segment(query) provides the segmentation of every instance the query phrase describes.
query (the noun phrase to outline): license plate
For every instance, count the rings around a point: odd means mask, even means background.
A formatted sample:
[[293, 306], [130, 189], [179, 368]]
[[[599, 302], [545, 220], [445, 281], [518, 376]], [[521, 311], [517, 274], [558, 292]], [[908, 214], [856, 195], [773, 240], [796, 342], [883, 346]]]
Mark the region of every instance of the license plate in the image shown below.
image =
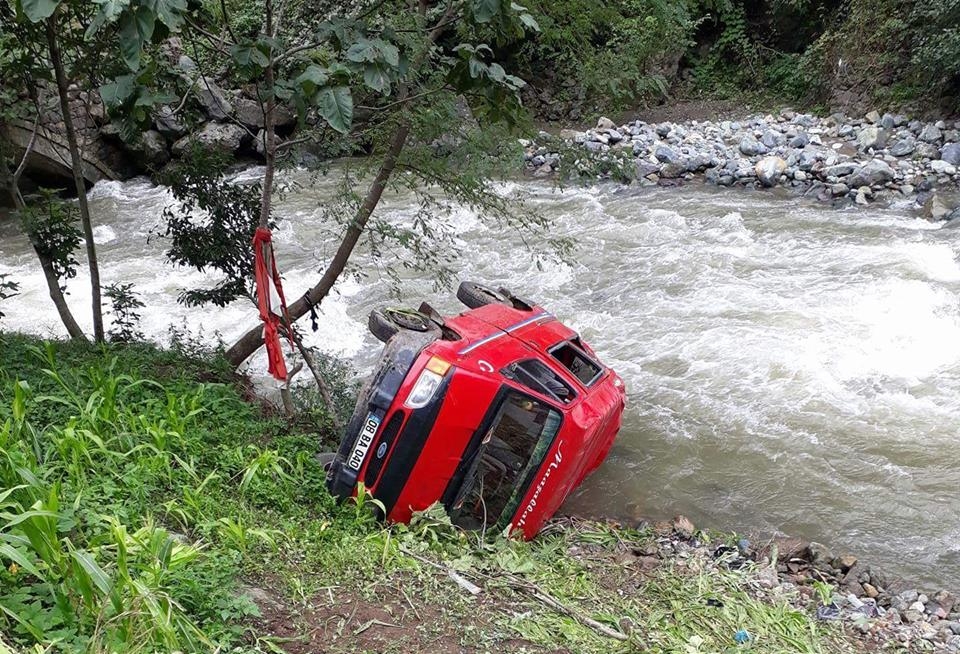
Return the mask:
[[367, 452], [375, 437], [381, 420], [378, 416], [371, 412], [366, 419], [357, 442], [348, 460], [348, 466], [353, 469], [359, 471]]

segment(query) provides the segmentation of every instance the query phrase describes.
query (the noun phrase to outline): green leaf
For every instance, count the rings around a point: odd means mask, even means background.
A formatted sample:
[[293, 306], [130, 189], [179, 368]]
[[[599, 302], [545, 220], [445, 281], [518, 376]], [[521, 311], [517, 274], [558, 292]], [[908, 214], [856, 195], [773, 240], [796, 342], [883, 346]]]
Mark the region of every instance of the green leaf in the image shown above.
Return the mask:
[[15, 563], [21, 568], [41, 581], [45, 581], [45, 578], [26, 556], [21, 552], [8, 544], [0, 544], [0, 555], [9, 559]]
[[473, 0], [473, 9], [474, 19], [479, 23], [484, 23], [489, 22], [495, 16], [500, 13], [501, 8], [501, 4], [500, 0]]
[[296, 85], [301, 87], [308, 96], [312, 96], [316, 90], [326, 84], [329, 78], [328, 74], [326, 69], [316, 64], [310, 64], [295, 80]]
[[21, 5], [23, 12], [30, 21], [34, 23], [49, 18], [60, 4], [60, 0], [21, 0]]
[[71, 550], [70, 554], [74, 560], [89, 576], [91, 580], [104, 595], [108, 595], [112, 585], [111, 580], [93, 558], [90, 553], [82, 550]]
[[358, 63], [370, 62], [377, 61], [378, 53], [372, 42], [366, 39], [362, 39], [351, 45], [346, 54], [346, 58], [350, 61]]
[[149, 7], [141, 5], [123, 12], [119, 21], [119, 34], [121, 55], [128, 68], [132, 71], [137, 71], [140, 65], [142, 49], [152, 38], [156, 24], [156, 15]]
[[493, 63], [488, 66], [487, 73], [488, 77], [493, 80], [497, 82], [504, 82], [506, 76], [506, 72], [498, 63]]
[[134, 75], [128, 74], [119, 77], [115, 80], [100, 87], [99, 92], [104, 103], [109, 107], [117, 107], [122, 105], [133, 95], [135, 88], [135, 79]]
[[383, 61], [387, 64], [393, 67], [397, 67], [399, 64], [399, 50], [394, 44], [379, 40], [378, 41], [378, 45]]
[[389, 93], [390, 83], [389, 69], [382, 63], [378, 62], [369, 64], [364, 67], [364, 83], [370, 88], [381, 93], [385, 92]]
[[524, 12], [519, 15], [519, 19], [523, 25], [532, 31], [538, 32], [542, 31], [541, 30], [540, 26], [531, 14]]
[[480, 77], [488, 71], [488, 65], [475, 57], [471, 57], [469, 61], [469, 72], [471, 77], [475, 79]]
[[129, 4], [129, 0], [94, 0], [99, 6], [97, 13], [91, 22], [85, 33], [85, 38], [90, 39], [104, 25], [114, 22], [121, 13]]
[[261, 68], [265, 68], [269, 63], [269, 59], [267, 55], [258, 48], [249, 44], [238, 45], [231, 46], [230, 52], [232, 57], [237, 64], [242, 67], [248, 67], [255, 66]]
[[171, 32], [178, 31], [184, 20], [183, 14], [187, 11], [187, 5], [186, 0], [153, 0], [154, 5], [153, 9], [157, 17]]
[[353, 101], [350, 88], [346, 86], [339, 86], [335, 87], [325, 87], [319, 91], [315, 100], [318, 106], [320, 114], [336, 131], [345, 134], [349, 132], [352, 126], [353, 110]]

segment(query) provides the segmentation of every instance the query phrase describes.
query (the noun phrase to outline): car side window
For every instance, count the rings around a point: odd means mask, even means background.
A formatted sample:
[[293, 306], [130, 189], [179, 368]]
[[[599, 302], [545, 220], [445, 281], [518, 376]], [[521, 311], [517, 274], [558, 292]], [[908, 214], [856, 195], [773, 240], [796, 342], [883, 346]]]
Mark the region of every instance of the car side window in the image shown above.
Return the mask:
[[535, 359], [529, 359], [516, 362], [504, 368], [501, 372], [504, 376], [540, 394], [564, 404], [571, 402], [576, 396], [575, 391], [558, 375], [542, 362]]
[[590, 386], [599, 379], [603, 371], [602, 367], [594, 361], [580, 348], [574, 344], [578, 339], [574, 341], [562, 343], [550, 350], [551, 355], [566, 368], [581, 382], [586, 386]]

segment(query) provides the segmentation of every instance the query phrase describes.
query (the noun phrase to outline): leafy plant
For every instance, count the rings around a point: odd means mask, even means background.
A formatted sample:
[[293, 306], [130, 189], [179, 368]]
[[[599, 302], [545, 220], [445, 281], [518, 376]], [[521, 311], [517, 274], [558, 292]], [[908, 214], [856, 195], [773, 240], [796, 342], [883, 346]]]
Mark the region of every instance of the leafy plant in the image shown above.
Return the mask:
[[128, 343], [143, 340], [144, 336], [139, 327], [141, 319], [140, 309], [146, 307], [133, 288], [133, 283], [113, 283], [105, 287], [105, 294], [111, 302], [113, 317], [112, 326], [107, 333], [111, 341]]
[[61, 290], [66, 290], [66, 281], [75, 277], [77, 264], [75, 253], [84, 238], [77, 224], [79, 220], [79, 211], [74, 204], [59, 199], [53, 189], [40, 189], [37, 196], [31, 199], [30, 204], [19, 212], [20, 221], [25, 232], [40, 255], [50, 262], [56, 277], [61, 285]]
[[[9, 275], [4, 273], [0, 273], [0, 301], [8, 299], [15, 296], [19, 293], [19, 285], [16, 281], [9, 279]], [[4, 313], [0, 309], [0, 318], [4, 318]]]

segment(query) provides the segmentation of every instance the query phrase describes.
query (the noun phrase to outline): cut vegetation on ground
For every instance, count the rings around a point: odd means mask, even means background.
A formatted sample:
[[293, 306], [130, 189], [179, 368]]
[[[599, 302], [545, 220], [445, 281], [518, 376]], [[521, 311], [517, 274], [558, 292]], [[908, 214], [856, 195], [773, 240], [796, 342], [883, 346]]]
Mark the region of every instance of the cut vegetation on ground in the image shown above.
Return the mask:
[[227, 651], [244, 652], [410, 652], [414, 651], [719, 652], [746, 648], [766, 652], [830, 652], [856, 649], [838, 625], [815, 622], [779, 584], [768, 584], [771, 567], [747, 561], [700, 532], [637, 530], [567, 519], [556, 522], [532, 543], [457, 531], [440, 510], [427, 511], [408, 526], [385, 527], [372, 516], [373, 501], [365, 497], [338, 507], [327, 494], [316, 452], [332, 435], [323, 411], [306, 412], [312, 418], [291, 423], [244, 399], [243, 387], [220, 359], [138, 345], [115, 347], [53, 343], [8, 334], [0, 336], [0, 621], [3, 643], [22, 651], [79, 652]]

